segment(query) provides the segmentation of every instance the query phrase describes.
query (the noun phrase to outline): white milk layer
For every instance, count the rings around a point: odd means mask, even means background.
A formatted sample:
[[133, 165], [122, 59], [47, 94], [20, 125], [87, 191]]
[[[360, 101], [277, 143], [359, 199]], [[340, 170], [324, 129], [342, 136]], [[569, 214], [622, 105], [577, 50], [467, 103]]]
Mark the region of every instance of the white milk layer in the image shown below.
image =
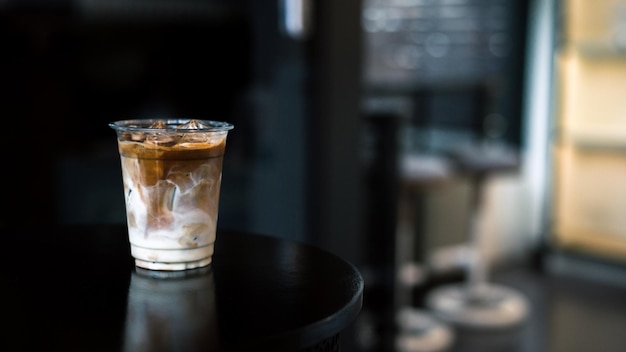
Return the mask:
[[176, 249], [199, 249], [195, 252], [201, 252], [211, 255], [215, 238], [221, 173], [211, 160], [191, 172], [184, 173], [173, 171], [151, 186], [142, 186], [138, 159], [122, 157], [124, 187], [125, 191], [129, 238], [137, 258], [153, 261], [184, 261], [188, 259], [183, 252], [179, 254], [153, 251], [159, 249], [171, 250]]

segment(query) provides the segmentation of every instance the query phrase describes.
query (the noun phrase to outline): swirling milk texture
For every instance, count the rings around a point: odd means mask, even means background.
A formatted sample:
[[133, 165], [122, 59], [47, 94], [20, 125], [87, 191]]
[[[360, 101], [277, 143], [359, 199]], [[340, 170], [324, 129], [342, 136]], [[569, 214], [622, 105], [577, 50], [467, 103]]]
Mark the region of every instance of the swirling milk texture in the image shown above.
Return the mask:
[[[153, 146], [131, 141], [121, 143], [123, 175], [130, 242], [134, 245], [145, 248], [162, 248], [166, 249], [179, 248], [195, 248], [214, 244], [217, 218], [217, 211], [221, 178], [221, 166], [225, 141], [225, 137], [211, 144], [187, 143], [178, 144], [174, 147]], [[193, 157], [189, 159], [176, 158], [168, 153], [186, 149], [184, 157], [189, 157], [189, 149], [202, 158]], [[140, 159], [147, 148], [154, 155], [154, 149], [159, 149], [159, 156], [168, 155], [162, 159]], [[140, 149], [139, 153], [132, 152]]]

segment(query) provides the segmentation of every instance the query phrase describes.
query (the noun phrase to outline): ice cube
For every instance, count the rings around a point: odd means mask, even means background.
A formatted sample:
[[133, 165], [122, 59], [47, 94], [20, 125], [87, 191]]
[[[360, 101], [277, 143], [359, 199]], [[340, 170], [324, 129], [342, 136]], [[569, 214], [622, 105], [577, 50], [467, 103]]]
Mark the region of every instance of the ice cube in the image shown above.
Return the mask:
[[[205, 133], [189, 133], [184, 136], [180, 142], [181, 144], [185, 144], [189, 143], [193, 144], [200, 143], [207, 143], [209, 134]], [[177, 129], [185, 130], [190, 131], [210, 129], [212, 126], [206, 124], [199, 120], [195, 119], [191, 119], [190, 121], [177, 127]]]
[[195, 186], [195, 182], [192, 178], [192, 176], [190, 172], [183, 170], [171, 170], [169, 174], [167, 175], [167, 179], [171, 182], [178, 188], [180, 192], [185, 193], [190, 189]]
[[178, 243], [186, 248], [193, 248], [198, 247], [200, 240], [210, 237], [211, 230], [210, 226], [206, 223], [193, 223], [189, 224], [185, 224], [182, 228], [184, 234], [179, 238]]
[[141, 142], [145, 139], [145, 135], [141, 132], [135, 132], [125, 131], [121, 133], [120, 132], [119, 139], [121, 141], [128, 141]]
[[[173, 134], [158, 132], [148, 132], [144, 139], [146, 143], [161, 146], [171, 146], [175, 145], [180, 137], [181, 136]], [[158, 130], [163, 130], [168, 128], [168, 125], [162, 120], [158, 120], [151, 124], [148, 128]]]
[[130, 134], [130, 140], [136, 142], [142, 142], [144, 141], [146, 137], [144, 133], [142, 132], [129, 132]]
[[163, 120], [158, 120], [154, 122], [147, 128], [154, 129], [166, 129], [167, 127], [167, 126]]
[[213, 126], [206, 124], [199, 120], [195, 119], [192, 119], [186, 123], [176, 127], [178, 128], [176, 129], [193, 130], [209, 129]]
[[203, 209], [207, 210], [209, 214], [215, 214], [217, 210], [217, 200], [219, 196], [219, 189], [213, 185], [215, 185], [215, 181], [202, 180], [201, 181], [188, 190], [187, 192], [178, 194], [174, 202], [173, 208], [179, 211], [186, 209]]
[[182, 138], [180, 141], [181, 146], [182, 145], [187, 144], [206, 144], [210, 142], [210, 135], [209, 133], [199, 132], [195, 132], [193, 133], [186, 133]]
[[146, 138], [146, 143], [164, 147], [171, 147], [177, 144], [182, 136], [180, 134], [164, 133], [158, 133], [154, 134], [149, 134]]

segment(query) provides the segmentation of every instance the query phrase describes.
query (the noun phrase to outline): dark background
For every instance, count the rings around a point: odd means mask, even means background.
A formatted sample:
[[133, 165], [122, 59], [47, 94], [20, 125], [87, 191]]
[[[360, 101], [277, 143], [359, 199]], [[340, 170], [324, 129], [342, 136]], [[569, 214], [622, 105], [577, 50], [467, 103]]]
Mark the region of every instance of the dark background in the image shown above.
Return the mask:
[[[237, 116], [242, 114], [240, 101], [251, 78], [250, 30], [240, 2], [196, 2], [196, 9], [190, 2], [152, 8], [143, 2], [91, 2], [94, 8], [82, 7], [80, 2], [64, 1], [36, 2], [6, 2], [0, 9], [0, 40], [3, 44], [0, 67], [1, 106], [6, 128], [2, 132], [2, 147], [5, 152], [5, 170], [16, 170], [3, 178], [12, 185], [6, 189], [12, 204], [1, 216], [0, 223], [52, 223], [119, 222], [125, 219], [121, 193], [121, 177], [114, 132], [106, 126], [111, 121], [128, 118], [177, 116], [224, 120], [240, 125]], [[230, 140], [232, 149], [243, 148], [235, 133]]]

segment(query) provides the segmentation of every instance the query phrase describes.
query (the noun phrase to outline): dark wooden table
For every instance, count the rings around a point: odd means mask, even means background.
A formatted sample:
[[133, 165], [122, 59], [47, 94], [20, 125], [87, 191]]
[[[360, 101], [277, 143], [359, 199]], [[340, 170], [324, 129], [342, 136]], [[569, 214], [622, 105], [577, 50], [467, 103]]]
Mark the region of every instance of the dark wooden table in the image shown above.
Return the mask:
[[3, 298], [2, 319], [5, 324], [3, 350], [90, 351], [213, 351], [230, 350], [273, 351], [328, 350], [338, 347], [340, 332], [355, 320], [362, 306], [363, 279], [354, 266], [334, 255], [312, 246], [261, 235], [222, 231], [218, 233], [213, 264], [209, 267], [180, 274], [164, 275], [135, 268], [130, 254], [125, 225], [104, 225], [100, 226], [64, 226], [33, 228], [1, 228], [4, 252], [1, 257]]

